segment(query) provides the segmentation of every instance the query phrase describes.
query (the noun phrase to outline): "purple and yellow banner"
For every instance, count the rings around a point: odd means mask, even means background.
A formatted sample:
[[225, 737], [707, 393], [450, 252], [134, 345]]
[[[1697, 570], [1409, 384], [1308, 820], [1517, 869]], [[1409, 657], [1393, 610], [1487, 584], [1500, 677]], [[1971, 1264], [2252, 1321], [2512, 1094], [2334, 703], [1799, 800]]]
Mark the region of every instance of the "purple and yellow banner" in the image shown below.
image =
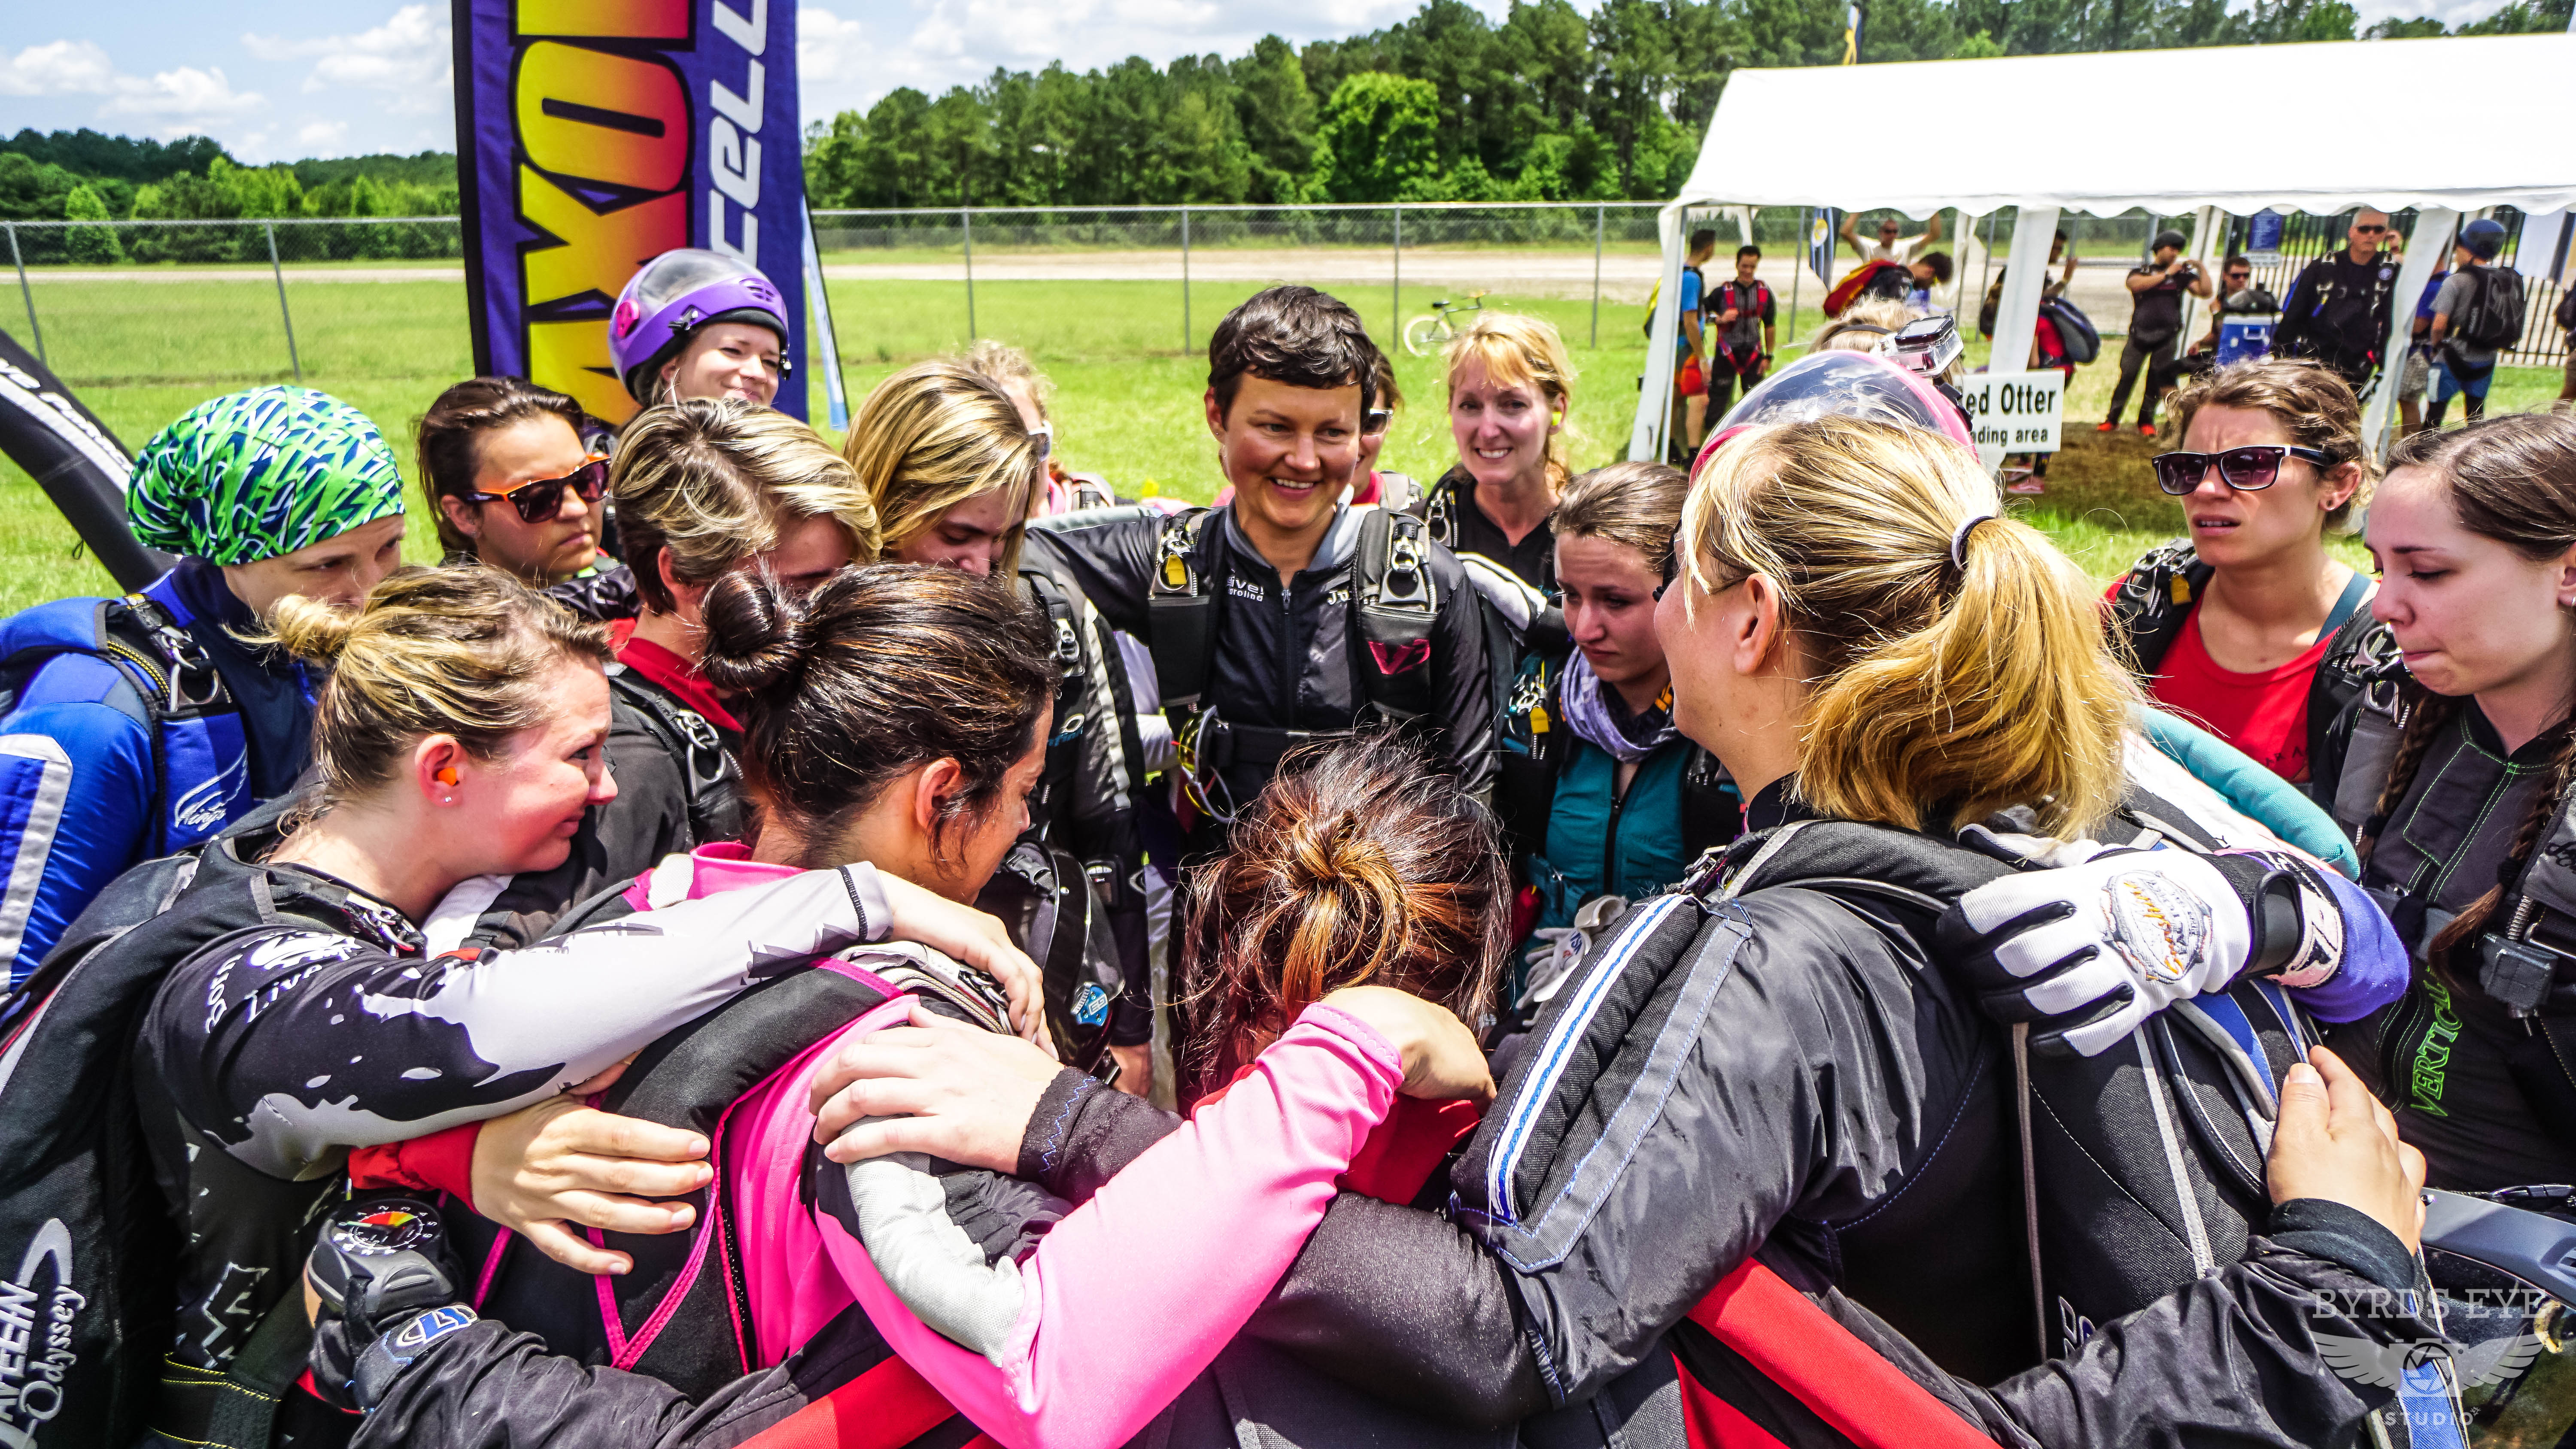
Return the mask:
[[[793, 0], [454, 0], [461, 195], [476, 366], [484, 374], [516, 374], [568, 393], [602, 419], [621, 423], [636, 410], [611, 365], [607, 322], [619, 290], [644, 261], [672, 248], [697, 246], [740, 255], [777, 286], [791, 322], [790, 359], [805, 356], [801, 258], [803, 206]], [[801, 367], [775, 404], [801, 419], [807, 406]]]

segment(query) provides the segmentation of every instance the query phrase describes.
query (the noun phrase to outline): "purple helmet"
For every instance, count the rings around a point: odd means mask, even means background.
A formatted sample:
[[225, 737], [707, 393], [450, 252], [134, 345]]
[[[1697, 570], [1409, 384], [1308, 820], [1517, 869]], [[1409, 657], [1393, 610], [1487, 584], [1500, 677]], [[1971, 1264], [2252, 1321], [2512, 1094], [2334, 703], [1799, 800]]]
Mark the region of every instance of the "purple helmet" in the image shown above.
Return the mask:
[[[684, 247], [660, 254], [636, 272], [622, 290], [609, 323], [611, 355], [621, 380], [638, 403], [651, 404], [655, 374], [697, 328], [720, 321], [763, 326], [778, 334], [783, 350], [791, 337], [783, 302], [777, 288], [763, 275], [737, 258], [711, 250]], [[792, 372], [792, 358], [781, 355], [780, 372]]]
[[1693, 471], [1723, 444], [1751, 425], [1810, 421], [1825, 416], [1843, 416], [1906, 424], [1939, 434], [1974, 453], [1974, 435], [1962, 410], [1930, 380], [1882, 354], [1834, 350], [1810, 354], [1783, 367], [1745, 394], [1717, 426], [1694, 463]]

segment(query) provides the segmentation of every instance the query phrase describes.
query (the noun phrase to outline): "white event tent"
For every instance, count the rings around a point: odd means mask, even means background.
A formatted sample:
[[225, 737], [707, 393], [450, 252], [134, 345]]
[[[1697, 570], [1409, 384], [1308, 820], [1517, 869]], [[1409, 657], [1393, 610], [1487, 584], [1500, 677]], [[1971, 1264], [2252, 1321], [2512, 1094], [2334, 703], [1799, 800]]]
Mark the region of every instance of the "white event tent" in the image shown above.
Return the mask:
[[[1734, 71], [1687, 184], [1659, 216], [1664, 278], [1628, 457], [1661, 458], [1676, 357], [1677, 302], [1688, 211], [1726, 206], [1890, 208], [1920, 219], [1951, 206], [1971, 218], [2018, 206], [1992, 356], [2026, 358], [2040, 300], [2047, 249], [2061, 211], [2198, 215], [2190, 255], [2207, 258], [2225, 232], [2220, 214], [2420, 208], [2414, 235], [2443, 238], [2462, 212], [2505, 204], [2538, 214], [2576, 205], [2576, 118], [2565, 89], [2576, 76], [2576, 34], [2291, 44]], [[2394, 295], [2413, 300], [2449, 253], [2439, 245], [2409, 247]], [[2365, 425], [2379, 438], [2394, 388], [2376, 389]], [[2413, 313], [2399, 306], [2386, 355], [2396, 356]]]

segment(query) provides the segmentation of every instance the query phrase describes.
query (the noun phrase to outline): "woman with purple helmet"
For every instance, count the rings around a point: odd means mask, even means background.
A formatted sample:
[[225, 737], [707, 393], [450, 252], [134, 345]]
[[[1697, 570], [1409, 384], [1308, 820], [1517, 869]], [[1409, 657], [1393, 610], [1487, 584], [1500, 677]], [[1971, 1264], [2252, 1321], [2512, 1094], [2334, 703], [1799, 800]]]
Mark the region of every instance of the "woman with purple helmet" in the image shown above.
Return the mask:
[[643, 406], [694, 398], [734, 397], [767, 406], [794, 365], [786, 350], [790, 329], [781, 293], [763, 274], [740, 259], [708, 249], [684, 248], [665, 252], [639, 269], [623, 288], [609, 323], [611, 356], [626, 390]]

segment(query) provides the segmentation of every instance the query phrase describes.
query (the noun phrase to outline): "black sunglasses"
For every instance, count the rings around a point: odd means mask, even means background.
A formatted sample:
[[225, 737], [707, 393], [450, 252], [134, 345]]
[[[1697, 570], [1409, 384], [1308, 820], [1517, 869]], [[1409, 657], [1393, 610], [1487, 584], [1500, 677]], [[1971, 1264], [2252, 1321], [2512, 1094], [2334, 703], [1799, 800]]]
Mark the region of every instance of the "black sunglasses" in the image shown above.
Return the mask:
[[472, 504], [508, 500], [524, 522], [534, 524], [552, 521], [559, 516], [567, 490], [578, 495], [585, 504], [598, 502], [605, 492], [609, 467], [607, 458], [595, 455], [570, 473], [558, 478], [529, 480], [500, 493], [469, 492], [461, 496]]
[[2335, 462], [2329, 454], [2307, 447], [2272, 445], [2246, 445], [2216, 453], [2171, 451], [2151, 459], [2159, 488], [2164, 494], [2180, 497], [2195, 491], [2214, 462], [2223, 481], [2235, 491], [2259, 491], [2275, 484], [2284, 457], [2300, 458], [2323, 471]]

